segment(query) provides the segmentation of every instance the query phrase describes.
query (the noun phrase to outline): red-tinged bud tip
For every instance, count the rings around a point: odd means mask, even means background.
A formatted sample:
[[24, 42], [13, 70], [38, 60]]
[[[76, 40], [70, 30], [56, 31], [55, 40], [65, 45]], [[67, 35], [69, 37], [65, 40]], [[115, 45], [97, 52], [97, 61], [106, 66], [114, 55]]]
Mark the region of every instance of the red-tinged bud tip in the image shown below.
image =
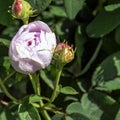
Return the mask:
[[54, 55], [54, 59], [57, 63], [58, 64], [61, 66], [66, 64], [70, 62], [74, 59], [74, 52], [73, 48], [66, 43], [63, 42], [63, 43], [58, 44], [55, 50]]
[[17, 17], [19, 17], [19, 16], [22, 12], [22, 4], [21, 0], [15, 0], [12, 6], [12, 10], [13, 14]]

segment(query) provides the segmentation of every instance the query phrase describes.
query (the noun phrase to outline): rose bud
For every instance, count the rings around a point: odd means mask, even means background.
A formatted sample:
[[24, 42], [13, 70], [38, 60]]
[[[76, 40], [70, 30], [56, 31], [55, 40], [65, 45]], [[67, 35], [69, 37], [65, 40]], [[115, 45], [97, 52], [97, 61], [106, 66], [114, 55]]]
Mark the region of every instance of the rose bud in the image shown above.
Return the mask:
[[72, 50], [74, 49], [66, 43], [63, 42], [63, 43], [58, 44], [56, 48], [55, 47], [54, 56], [54, 60], [55, 60], [57, 65], [59, 66], [63, 66], [68, 63], [72, 61], [74, 58], [74, 52], [76, 52]]
[[48, 66], [50, 63], [53, 55], [54, 49], [56, 46], [56, 39], [55, 35], [50, 29], [47, 24], [41, 21], [37, 21], [30, 23], [27, 25], [23, 25], [16, 34], [12, 40], [10, 44], [9, 51], [9, 55], [11, 63], [14, 69], [19, 72], [25, 74], [33, 73]]
[[26, 25], [28, 22], [29, 17], [33, 16], [31, 15], [36, 11], [34, 10], [33, 10], [31, 6], [27, 1], [23, 0], [14, 0], [14, 2], [12, 6], [12, 14], [14, 18], [15, 16], [15, 18], [23, 20], [23, 21]]

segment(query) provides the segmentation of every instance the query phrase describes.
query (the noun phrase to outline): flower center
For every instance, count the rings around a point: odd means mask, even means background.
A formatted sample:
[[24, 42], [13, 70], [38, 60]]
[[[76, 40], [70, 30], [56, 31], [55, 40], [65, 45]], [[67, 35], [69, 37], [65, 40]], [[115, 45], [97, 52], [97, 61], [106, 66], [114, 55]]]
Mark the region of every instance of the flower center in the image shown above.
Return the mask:
[[28, 45], [29, 47], [32, 43], [32, 41], [28, 41]]
[[40, 33], [36, 32], [38, 33], [35, 33], [31, 39], [27, 40], [27, 46], [30, 47], [34, 47], [39, 45], [41, 41], [40, 40]]

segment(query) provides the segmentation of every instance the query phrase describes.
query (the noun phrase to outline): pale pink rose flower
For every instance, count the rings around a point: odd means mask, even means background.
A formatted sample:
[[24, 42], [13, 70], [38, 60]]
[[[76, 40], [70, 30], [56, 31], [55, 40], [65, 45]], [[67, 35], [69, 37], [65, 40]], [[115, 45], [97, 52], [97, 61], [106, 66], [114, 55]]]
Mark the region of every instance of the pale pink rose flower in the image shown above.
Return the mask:
[[41, 21], [37, 21], [30, 23], [27, 25], [23, 25], [19, 30], [12, 40], [9, 49], [9, 53], [10, 61], [14, 69], [19, 72], [25, 74], [33, 73], [48, 66], [51, 62], [54, 50], [56, 46], [56, 38], [54, 33], [52, 32], [47, 24]]

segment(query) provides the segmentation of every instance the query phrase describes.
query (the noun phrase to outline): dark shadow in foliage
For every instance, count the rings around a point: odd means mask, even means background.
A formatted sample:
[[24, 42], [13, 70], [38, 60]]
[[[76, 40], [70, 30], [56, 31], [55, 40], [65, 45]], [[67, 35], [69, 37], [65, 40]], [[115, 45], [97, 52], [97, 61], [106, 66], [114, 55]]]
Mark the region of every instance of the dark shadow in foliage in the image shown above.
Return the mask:
[[74, 44], [75, 33], [77, 26], [76, 22], [75, 21], [71, 21], [68, 19], [66, 19], [66, 21], [65, 19], [61, 28], [62, 30], [65, 34], [65, 36], [63, 42], [65, 40], [69, 42], [70, 44]]

